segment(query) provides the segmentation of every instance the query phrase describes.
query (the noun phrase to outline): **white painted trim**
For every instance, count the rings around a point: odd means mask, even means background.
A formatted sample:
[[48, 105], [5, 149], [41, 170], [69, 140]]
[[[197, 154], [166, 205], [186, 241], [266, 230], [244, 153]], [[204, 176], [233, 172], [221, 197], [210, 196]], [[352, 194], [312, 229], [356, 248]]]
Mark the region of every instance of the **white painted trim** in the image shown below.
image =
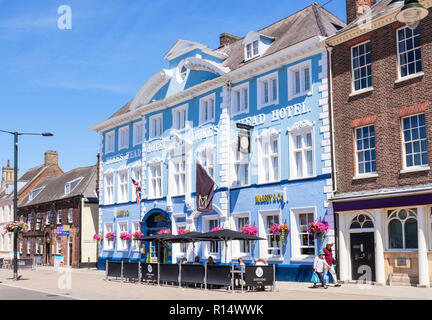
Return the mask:
[[[256, 81], [257, 93], [257, 109], [259, 110], [265, 107], [271, 106], [280, 104], [279, 103], [279, 74], [278, 70], [266, 75], [258, 77]], [[263, 96], [263, 81], [268, 81], [269, 86], [268, 90], [269, 102], [266, 103], [262, 102]], [[274, 100], [273, 93], [273, 87], [270, 85], [273, 80], [276, 80], [276, 92], [277, 96]], [[270, 99], [272, 98], [273, 100]]]
[[[118, 149], [119, 151], [124, 149], [128, 149], [129, 147], [129, 137], [130, 139], [129, 130], [129, 124], [126, 124], [118, 129]], [[126, 131], [127, 133], [127, 143], [123, 145], [121, 143], [121, 137]]]
[[[301, 62], [287, 68], [287, 82], [288, 86], [287, 90], [288, 94], [288, 99], [289, 101], [294, 99], [300, 97], [307, 95], [313, 95], [313, 89], [312, 66], [312, 60], [308, 58], [308, 60]], [[303, 86], [304, 82], [304, 74], [302, 71], [307, 67], [309, 70], [309, 76], [310, 90], [304, 90]], [[300, 83], [301, 89], [299, 93], [295, 93], [294, 88], [295, 83], [294, 72], [300, 71]]]
[[[161, 112], [162, 113], [155, 114], [149, 117], [149, 142], [155, 139], [161, 138], [163, 133], [163, 113]], [[156, 119], [160, 119], [161, 125], [161, 131], [160, 135], [156, 136], [153, 135], [153, 120], [155, 120]]]
[[290, 222], [291, 230], [290, 234], [291, 242], [291, 260], [296, 261], [313, 261], [315, 256], [318, 251], [318, 247], [317, 240], [314, 241], [315, 247], [315, 253], [313, 256], [305, 255], [300, 254], [300, 246], [298, 225], [299, 225], [298, 215], [301, 214], [313, 213], [314, 219], [315, 221], [317, 218], [317, 206], [312, 206], [310, 207], [306, 207], [290, 208]]
[[[250, 90], [249, 81], [239, 85], [233, 86], [231, 90], [231, 106], [230, 110], [233, 117], [244, 113], [248, 114], [250, 109]], [[236, 102], [235, 101], [237, 92], [241, 91], [240, 92], [240, 104], [244, 106], [244, 98], [242, 94], [242, 93], [244, 89], [247, 89], [247, 108], [236, 112], [234, 110]]]
[[[215, 121], [216, 103], [216, 95], [215, 93], [211, 93], [211, 94], [205, 96], [199, 99], [199, 117], [198, 115], [199, 121], [199, 126], [205, 125], [206, 124], [211, 123]], [[204, 109], [203, 111], [204, 103], [205, 102], [207, 102], [207, 105], [210, 100], [213, 100], [213, 104], [212, 117], [205, 120], [203, 119], [203, 115]]]
[[[144, 123], [142, 120], [134, 123], [133, 124], [133, 147], [134, 147], [141, 144], [145, 141], [143, 132], [144, 130]], [[141, 126], [141, 135], [140, 139], [142, 140], [137, 139], [137, 131], [137, 127], [138, 127]]]
[[[105, 133], [104, 139], [105, 145], [105, 155], [111, 153], [115, 151], [115, 130], [111, 130], [111, 131]], [[110, 136], [112, 137], [112, 148], [108, 148], [107, 141], [108, 143], [108, 141], [107, 137]]]

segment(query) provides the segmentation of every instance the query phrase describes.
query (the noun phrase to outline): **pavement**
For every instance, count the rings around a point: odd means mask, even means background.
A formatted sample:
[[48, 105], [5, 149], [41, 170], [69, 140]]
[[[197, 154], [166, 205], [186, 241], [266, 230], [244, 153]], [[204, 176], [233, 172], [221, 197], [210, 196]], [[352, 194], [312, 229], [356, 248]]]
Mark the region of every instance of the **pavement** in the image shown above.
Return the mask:
[[33, 270], [23, 269], [18, 271], [21, 277], [19, 281], [12, 281], [12, 270], [6, 269], [0, 269], [0, 300], [45, 300], [49, 299], [58, 300], [70, 299], [91, 300], [388, 300], [413, 299], [432, 300], [432, 288], [421, 288], [400, 286], [382, 286], [351, 284], [344, 284], [340, 287], [334, 287], [330, 285], [328, 289], [319, 288], [313, 289], [311, 283], [287, 282], [277, 282], [275, 291], [235, 293], [228, 292], [226, 289], [204, 290], [197, 288], [180, 288], [176, 286], [161, 286], [139, 283], [130, 283], [117, 280], [105, 281], [105, 271], [93, 269], [73, 269], [67, 268], [57, 269], [50, 267], [39, 267]]

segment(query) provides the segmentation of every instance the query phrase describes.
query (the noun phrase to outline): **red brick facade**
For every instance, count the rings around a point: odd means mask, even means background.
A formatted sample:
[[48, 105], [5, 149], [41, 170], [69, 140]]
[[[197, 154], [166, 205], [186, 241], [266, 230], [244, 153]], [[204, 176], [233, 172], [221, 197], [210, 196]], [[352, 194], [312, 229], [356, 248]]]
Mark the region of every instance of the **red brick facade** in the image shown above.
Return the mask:
[[[65, 226], [70, 226], [70, 236], [60, 236], [61, 244], [61, 250], [60, 255], [64, 256], [64, 265], [68, 265], [71, 260], [71, 267], [79, 267], [80, 259], [80, 233], [79, 235], [80, 226], [81, 198], [68, 199], [37, 205], [21, 208], [19, 208], [18, 218], [22, 218], [24, 222], [28, 222], [29, 215], [32, 215], [32, 223], [29, 227], [29, 231], [20, 234], [18, 242], [22, 239], [22, 249], [21, 258], [33, 258], [36, 256], [40, 256], [44, 265], [54, 265], [54, 257], [57, 253], [57, 225], [57, 212], [61, 210], [61, 225]], [[40, 227], [36, 229], [36, 213], [41, 215]], [[50, 224], [46, 223], [47, 216], [54, 208], [55, 214], [50, 217]], [[72, 222], [68, 222], [68, 216], [69, 209], [73, 210]], [[36, 254], [36, 245], [38, 242], [42, 244], [42, 249]], [[68, 240], [71, 239], [72, 248], [68, 250]], [[28, 255], [28, 238], [31, 242], [31, 246]]]
[[[371, 42], [372, 82], [373, 90], [357, 95], [352, 95], [351, 60], [350, 45], [346, 42], [335, 46], [332, 53], [333, 99], [335, 157], [337, 189], [337, 193], [341, 193], [418, 184], [432, 183], [432, 172], [428, 170], [409, 173], [401, 173], [403, 166], [403, 149], [401, 123], [401, 117], [417, 113], [425, 113], [427, 134], [428, 163], [432, 164], [432, 107], [430, 103], [432, 99], [432, 32], [432, 12], [420, 23], [420, 30], [423, 76], [397, 83], [398, 77], [398, 60], [396, 42], [396, 31], [394, 24], [389, 24], [349, 43], [352, 45], [369, 38]], [[377, 177], [365, 179], [353, 179], [355, 172], [354, 126], [362, 126], [373, 122], [375, 126], [376, 156]]]

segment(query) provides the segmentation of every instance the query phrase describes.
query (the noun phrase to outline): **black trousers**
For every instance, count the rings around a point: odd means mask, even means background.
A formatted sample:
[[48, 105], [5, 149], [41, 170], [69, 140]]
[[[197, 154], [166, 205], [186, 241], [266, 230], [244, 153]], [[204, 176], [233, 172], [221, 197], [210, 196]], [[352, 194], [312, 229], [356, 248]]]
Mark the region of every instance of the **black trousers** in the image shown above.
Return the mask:
[[323, 287], [326, 285], [324, 280], [323, 273], [324, 272], [316, 272], [321, 282]]

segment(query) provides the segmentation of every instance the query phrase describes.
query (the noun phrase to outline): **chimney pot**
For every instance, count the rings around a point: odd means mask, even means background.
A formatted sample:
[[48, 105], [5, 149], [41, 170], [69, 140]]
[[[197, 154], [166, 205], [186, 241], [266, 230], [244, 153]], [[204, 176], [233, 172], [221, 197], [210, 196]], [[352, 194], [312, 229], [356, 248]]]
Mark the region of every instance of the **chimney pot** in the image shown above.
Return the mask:
[[371, 7], [376, 4], [377, 0], [346, 0], [347, 23], [348, 24], [349, 24], [355, 20], [363, 14]]

